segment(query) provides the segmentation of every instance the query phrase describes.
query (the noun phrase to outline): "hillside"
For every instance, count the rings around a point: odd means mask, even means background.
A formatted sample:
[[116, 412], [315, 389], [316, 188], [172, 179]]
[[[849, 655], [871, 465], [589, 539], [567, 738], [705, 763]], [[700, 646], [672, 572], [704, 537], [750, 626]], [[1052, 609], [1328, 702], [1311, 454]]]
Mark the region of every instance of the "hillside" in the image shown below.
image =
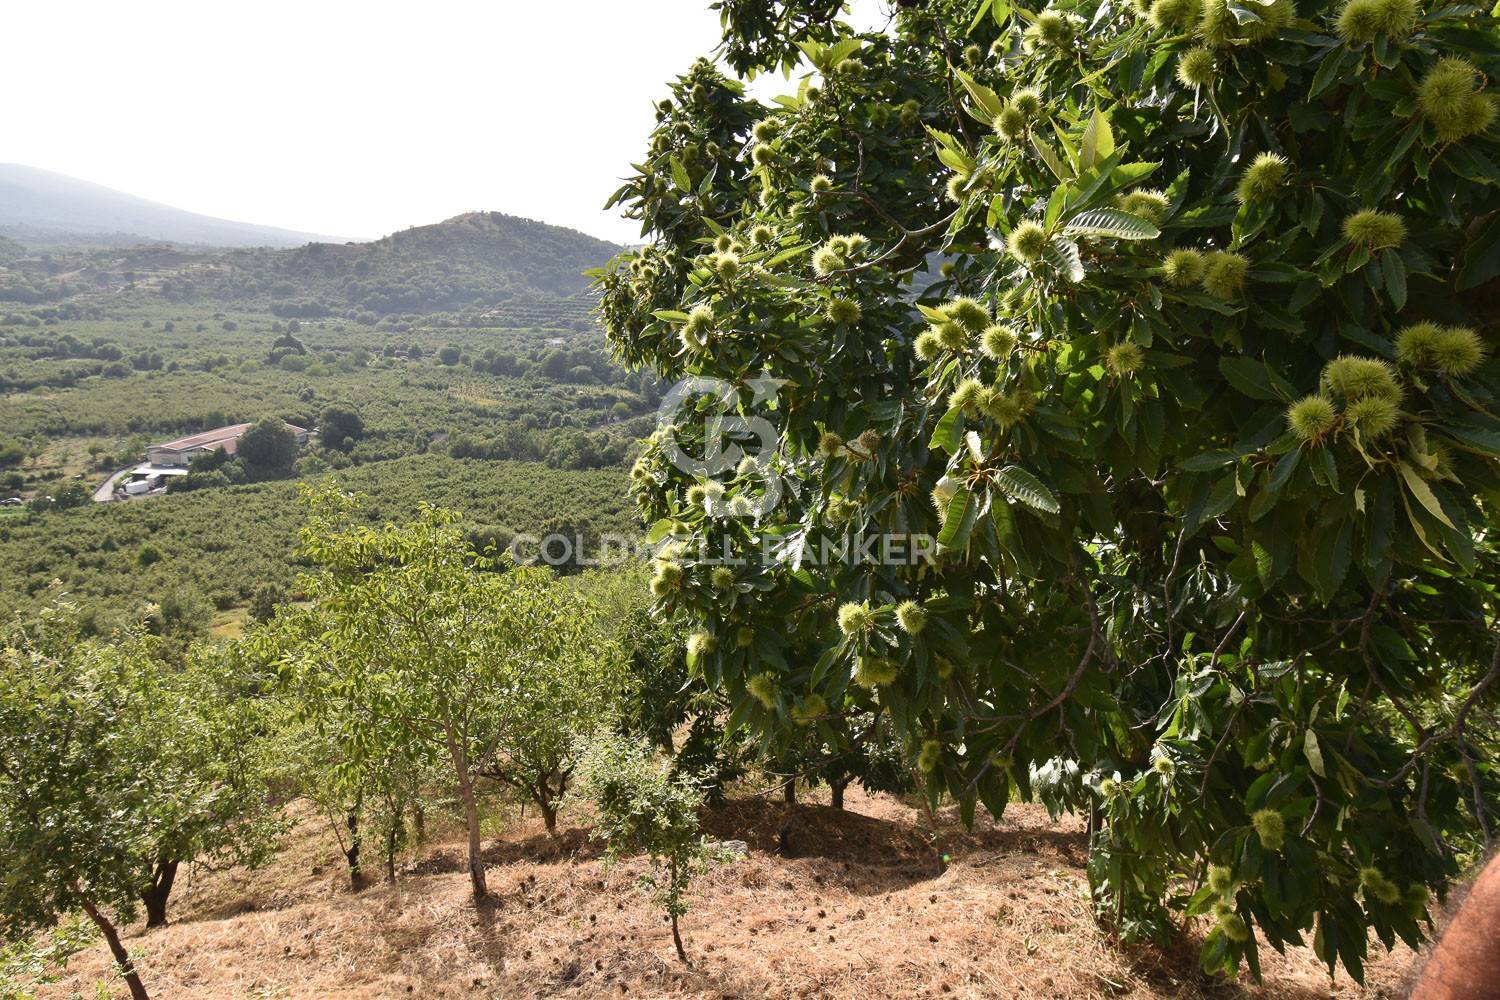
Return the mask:
[[[530, 296], [568, 297], [582, 293], [589, 284], [581, 272], [607, 262], [621, 248], [575, 231], [498, 213], [469, 213], [436, 224], [412, 228], [364, 245], [315, 243], [292, 250], [232, 252], [221, 257], [208, 272], [188, 276], [195, 285], [192, 293], [230, 300], [267, 300], [277, 314], [307, 318], [355, 309], [377, 313], [422, 312], [493, 306]], [[170, 284], [163, 291], [171, 298], [175, 290]]]
[[162, 241], [192, 245], [231, 247], [269, 246], [288, 247], [330, 237], [226, 220], [189, 212], [67, 176], [17, 164], [0, 164], [0, 233], [22, 236], [32, 242], [96, 242], [106, 245], [134, 242]]
[[[299, 802], [290, 811], [299, 820], [279, 861], [264, 871], [197, 872], [185, 879], [169, 926], [155, 931], [132, 928], [124, 940], [162, 997], [212, 1000], [258, 996], [293, 998], [499, 997], [862, 998], [914, 997], [1175, 1000], [1313, 1000], [1334, 996], [1351, 1000], [1397, 997], [1414, 955], [1373, 947], [1364, 990], [1342, 975], [1332, 983], [1309, 949], [1291, 949], [1285, 958], [1265, 948], [1265, 984], [1227, 983], [1198, 974], [1192, 952], [1117, 951], [1092, 919], [1085, 876], [1086, 836], [1075, 817], [1052, 824], [1039, 806], [1013, 805], [1001, 822], [982, 821], [967, 833], [948, 810], [933, 819], [899, 799], [850, 791], [848, 811], [742, 795], [704, 817], [712, 836], [746, 841], [749, 856], [715, 869], [697, 881], [683, 926], [692, 966], [678, 964], [661, 917], [632, 885], [646, 869], [641, 858], [605, 870], [597, 843], [565, 816], [554, 839], [512, 810], [484, 847], [495, 904], [476, 911], [469, 900], [458, 829], [445, 823], [402, 859], [396, 884], [349, 892], [342, 857], [324, 819]], [[38, 994], [48, 999], [90, 994], [108, 976], [107, 953], [97, 944], [74, 960], [60, 982]], [[787, 851], [778, 850], [782, 830], [791, 830]]]
[[6, 261], [6, 247], [0, 244], [0, 303], [41, 304], [125, 292], [172, 303], [228, 305], [266, 310], [282, 317], [306, 319], [468, 311], [480, 314], [502, 308], [511, 321], [541, 324], [560, 315], [577, 321], [587, 310], [585, 270], [605, 263], [621, 248], [575, 231], [498, 213], [470, 213], [436, 224], [409, 229], [369, 243], [312, 243], [289, 249], [238, 249], [212, 252], [162, 245], [52, 252]]

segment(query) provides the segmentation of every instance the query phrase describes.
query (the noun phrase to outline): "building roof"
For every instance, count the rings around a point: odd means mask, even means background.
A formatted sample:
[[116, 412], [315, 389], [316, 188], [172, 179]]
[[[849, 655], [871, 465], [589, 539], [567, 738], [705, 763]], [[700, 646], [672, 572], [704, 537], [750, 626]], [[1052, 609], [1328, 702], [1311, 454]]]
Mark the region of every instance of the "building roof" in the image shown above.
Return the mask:
[[[223, 427], [152, 446], [153, 450], [166, 450], [178, 452], [184, 452], [202, 449], [211, 451], [223, 448], [228, 454], [233, 454], [238, 440], [253, 424], [247, 422]], [[297, 434], [305, 433], [305, 429], [287, 422], [286, 427]]]

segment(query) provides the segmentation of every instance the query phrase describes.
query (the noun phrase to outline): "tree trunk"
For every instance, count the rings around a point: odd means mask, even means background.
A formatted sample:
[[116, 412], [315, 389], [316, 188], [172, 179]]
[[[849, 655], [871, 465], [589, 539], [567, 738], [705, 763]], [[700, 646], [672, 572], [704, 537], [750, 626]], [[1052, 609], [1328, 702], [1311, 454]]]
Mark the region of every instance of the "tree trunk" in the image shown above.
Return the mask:
[[360, 807], [358, 803], [346, 815], [346, 824], [349, 831], [349, 845], [344, 851], [349, 871], [351, 890], [357, 892], [362, 888], [362, 884], [360, 864], [360, 853], [361, 847], [359, 829], [359, 821]]
[[[673, 940], [676, 951], [680, 961], [687, 965], [691, 964], [686, 953], [679, 929], [679, 919], [675, 910], [669, 913]], [[678, 866], [675, 858], [670, 862], [669, 871], [670, 884], [676, 889], [677, 885]]]
[[417, 844], [425, 843], [425, 808], [420, 802], [413, 805], [413, 816], [414, 834]]
[[113, 923], [86, 898], [79, 895], [79, 903], [104, 936], [122, 976], [126, 982], [133, 1000], [151, 1000], [139, 977]]
[[452, 732], [448, 731], [446, 735], [446, 743], [454, 769], [460, 794], [463, 802], [468, 836], [468, 864], [473, 897], [477, 903], [488, 895], [484, 866], [481, 855], [480, 820], [476, 798], [467, 764], [466, 754], [458, 744]]
[[831, 794], [831, 803], [833, 808], [841, 810], [845, 809], [845, 793], [848, 783], [846, 780], [839, 782], [833, 782], [830, 784]]
[[142, 893], [147, 915], [146, 928], [162, 927], [167, 924], [167, 904], [180, 863], [174, 860], [159, 859], [153, 870], [151, 886]]
[[544, 822], [545, 829], [550, 834], [555, 834], [556, 828], [557, 808], [547, 797], [545, 792], [537, 796], [536, 800]]
[[386, 835], [385, 868], [386, 883], [394, 885], [396, 881], [395, 861], [398, 848], [402, 820], [399, 811], [389, 824]]
[[794, 776], [789, 778], [783, 787], [783, 794], [784, 802], [789, 805], [795, 805], [797, 801], [796, 792], [796, 778]]

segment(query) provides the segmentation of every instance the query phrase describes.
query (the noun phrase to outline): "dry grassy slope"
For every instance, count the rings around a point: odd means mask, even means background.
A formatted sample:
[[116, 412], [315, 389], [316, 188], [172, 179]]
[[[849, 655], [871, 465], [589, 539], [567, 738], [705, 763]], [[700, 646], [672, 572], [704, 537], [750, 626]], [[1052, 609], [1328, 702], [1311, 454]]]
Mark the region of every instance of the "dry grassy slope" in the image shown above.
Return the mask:
[[[751, 856], [703, 877], [684, 927], [693, 969], [675, 961], [667, 927], [633, 889], [639, 861], [604, 870], [584, 831], [567, 825], [553, 841], [533, 822], [514, 821], [488, 849], [494, 904], [476, 911], [469, 902], [459, 843], [442, 839], [413, 853], [398, 884], [351, 894], [344, 888], [340, 857], [326, 828], [308, 814], [274, 868], [198, 876], [186, 883], [174, 904], [174, 925], [148, 934], [135, 927], [127, 939], [156, 998], [591, 997], [813, 997], [1240, 998], [1397, 997], [1412, 956], [1400, 953], [1373, 963], [1368, 990], [1329, 980], [1309, 952], [1269, 960], [1265, 987], [1207, 982], [1195, 974], [1191, 955], [1123, 954], [1111, 948], [1089, 918], [1082, 833], [1076, 821], [1053, 825], [1038, 807], [1014, 806], [1000, 823], [965, 833], [948, 814], [935, 819], [885, 797], [866, 798], [851, 790], [846, 814], [818, 805], [796, 806], [789, 858], [772, 854], [789, 807], [756, 799], [737, 800], [708, 819], [714, 835], [749, 841]], [[102, 946], [76, 958], [67, 978], [44, 996], [90, 995], [108, 967]]]

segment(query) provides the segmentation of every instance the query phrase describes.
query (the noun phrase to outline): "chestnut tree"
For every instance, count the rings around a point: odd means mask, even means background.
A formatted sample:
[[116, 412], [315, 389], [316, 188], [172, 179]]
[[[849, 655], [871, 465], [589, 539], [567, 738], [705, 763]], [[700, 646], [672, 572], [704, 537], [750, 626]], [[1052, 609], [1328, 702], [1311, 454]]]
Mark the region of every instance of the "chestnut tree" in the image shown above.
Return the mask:
[[[1089, 873], [1100, 915], [1127, 937], [1168, 934], [1174, 914], [1206, 914], [1205, 968], [1258, 972], [1258, 945], [1309, 941], [1328, 964], [1361, 976], [1369, 932], [1417, 945], [1427, 930], [1427, 901], [1496, 833], [1497, 553], [1493, 527], [1500, 495], [1500, 368], [1493, 359], [1500, 250], [1496, 79], [1500, 31], [1488, 10], [1407, 0], [1079, 0], [1031, 11], [1006, 0], [906, 0], [879, 32], [854, 34], [828, 2], [721, 0], [728, 73], [703, 60], [672, 85], [641, 163], [610, 201], [641, 221], [644, 241], [597, 274], [603, 320], [620, 358], [690, 385], [632, 472], [634, 496], [662, 547], [651, 588], [659, 604], [691, 622], [690, 660], [765, 740], [840, 739], [840, 720], [872, 711], [891, 721], [931, 796], [952, 795], [966, 817], [1029, 796], [1094, 815]], [[814, 559], [820, 538], [932, 535], [934, 559]], [[797, 63], [807, 70], [769, 105], [748, 97], [742, 79]], [[749, 455], [712, 465], [726, 435]]]

